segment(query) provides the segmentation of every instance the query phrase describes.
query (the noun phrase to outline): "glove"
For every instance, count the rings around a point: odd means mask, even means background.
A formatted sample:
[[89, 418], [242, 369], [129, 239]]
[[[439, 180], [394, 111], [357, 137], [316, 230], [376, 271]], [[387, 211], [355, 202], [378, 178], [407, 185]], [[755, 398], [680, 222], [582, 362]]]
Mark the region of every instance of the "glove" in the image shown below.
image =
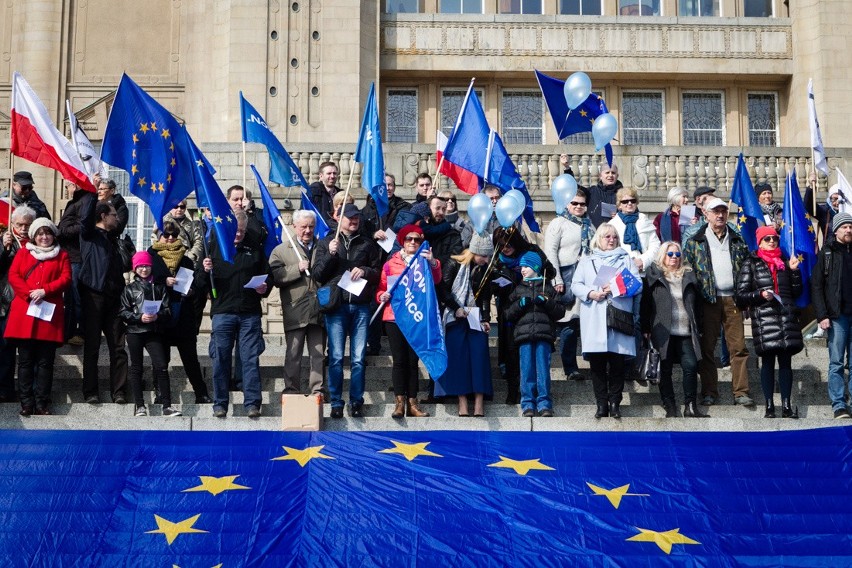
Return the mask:
[[541, 295], [537, 295], [534, 300], [534, 303], [538, 305], [543, 305], [547, 302], [547, 298], [545, 296]]
[[526, 308], [531, 302], [530, 298], [526, 297], [522, 297], [519, 302], [520, 307], [522, 308]]

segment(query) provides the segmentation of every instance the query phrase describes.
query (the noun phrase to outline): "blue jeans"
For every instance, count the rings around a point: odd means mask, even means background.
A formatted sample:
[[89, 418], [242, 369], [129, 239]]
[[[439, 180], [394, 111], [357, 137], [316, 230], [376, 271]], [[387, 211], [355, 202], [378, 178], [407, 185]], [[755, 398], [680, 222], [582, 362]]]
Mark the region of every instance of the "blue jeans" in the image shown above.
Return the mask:
[[243, 380], [242, 385], [245, 407], [255, 406], [260, 407], [262, 401], [259, 368], [259, 357], [265, 348], [261, 325], [261, 316], [252, 314], [215, 314], [212, 318], [212, 331], [209, 350], [213, 365], [214, 406], [227, 409], [229, 400], [229, 382], [232, 371], [232, 352], [238, 339]]
[[519, 345], [521, 380], [521, 404], [522, 410], [536, 410], [553, 409], [550, 395], [550, 383], [551, 347], [550, 343], [542, 341], [536, 341]]
[[828, 385], [829, 395], [833, 410], [846, 409], [846, 404], [845, 392], [847, 387], [847, 380], [844, 375], [844, 368], [846, 357], [852, 347], [852, 317], [843, 315], [831, 320], [831, 324], [828, 330], [828, 342], [829, 362]]
[[575, 319], [563, 324], [559, 324], [561, 327], [559, 334], [561, 345], [560, 355], [564, 371], [567, 376], [574, 372], [578, 371], [577, 358], [577, 348], [579, 332], [579, 319]]
[[331, 407], [336, 409], [345, 405], [342, 398], [343, 382], [343, 361], [347, 335], [350, 339], [350, 389], [349, 398], [350, 404], [363, 404], [363, 396], [365, 385], [365, 369], [364, 362], [369, 320], [371, 315], [369, 304], [343, 304], [338, 309], [325, 315], [326, 328], [328, 337], [328, 346], [329, 360], [327, 381]]

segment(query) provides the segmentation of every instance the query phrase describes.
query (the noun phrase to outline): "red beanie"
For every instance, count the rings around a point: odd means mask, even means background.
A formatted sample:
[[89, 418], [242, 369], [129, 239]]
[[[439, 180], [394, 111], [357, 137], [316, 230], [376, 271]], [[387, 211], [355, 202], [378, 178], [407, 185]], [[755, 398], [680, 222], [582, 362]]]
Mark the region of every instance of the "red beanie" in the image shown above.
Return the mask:
[[778, 234], [773, 226], [762, 226], [757, 229], [756, 234], [756, 239], [759, 244], [765, 237], [769, 236], [773, 236], [778, 237]]
[[404, 245], [404, 241], [406, 236], [411, 233], [416, 233], [423, 237], [424, 233], [422, 229], [417, 225], [411, 224], [407, 224], [401, 228], [397, 234], [397, 240], [401, 247]]

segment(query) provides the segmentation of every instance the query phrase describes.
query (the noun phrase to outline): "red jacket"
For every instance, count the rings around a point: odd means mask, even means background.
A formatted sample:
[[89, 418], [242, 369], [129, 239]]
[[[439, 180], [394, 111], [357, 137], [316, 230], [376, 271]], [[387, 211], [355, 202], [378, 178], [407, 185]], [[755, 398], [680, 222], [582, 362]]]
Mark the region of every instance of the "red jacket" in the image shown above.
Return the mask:
[[[70, 259], [64, 250], [60, 250], [56, 257], [38, 262], [27, 248], [22, 248], [15, 256], [9, 271], [8, 280], [15, 293], [4, 334], [5, 338], [22, 339], [33, 339], [60, 343], [64, 343], [64, 310], [63, 293], [71, 284], [72, 280]], [[44, 300], [56, 305], [52, 320], [48, 322], [26, 314], [29, 304], [29, 294], [31, 290], [44, 288], [46, 294]]]
[[[398, 276], [406, 269], [406, 264], [400, 255], [400, 250], [391, 255], [381, 270], [380, 283], [376, 295], [377, 302], [381, 303], [380, 297], [384, 292], [388, 291], [388, 277]], [[383, 308], [382, 321], [395, 321], [395, 315], [389, 301]], [[434, 259], [436, 264], [431, 269], [434, 284], [441, 282], [441, 268], [439, 259]]]

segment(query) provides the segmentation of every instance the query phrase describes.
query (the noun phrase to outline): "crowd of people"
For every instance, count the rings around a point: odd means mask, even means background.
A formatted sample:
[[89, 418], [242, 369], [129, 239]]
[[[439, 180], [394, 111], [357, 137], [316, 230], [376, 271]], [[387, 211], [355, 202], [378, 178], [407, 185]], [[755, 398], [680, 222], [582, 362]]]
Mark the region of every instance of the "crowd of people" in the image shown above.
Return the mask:
[[[237, 225], [233, 259], [224, 259], [208, 217], [191, 218], [184, 200], [166, 215], [147, 249], [137, 250], [123, 237], [129, 212], [112, 179], [96, 179], [97, 196], [66, 182], [67, 200], [58, 226], [53, 224], [28, 172], [15, 173], [11, 203], [14, 207], [0, 253], [0, 401], [20, 400], [22, 415], [49, 414], [55, 350], [64, 343], [83, 346], [82, 398], [93, 405], [102, 402], [98, 373], [101, 336], [105, 337], [109, 359], [109, 398], [116, 404], [133, 403], [135, 416], [148, 416], [142, 379], [144, 351], [153, 369], [154, 404], [162, 405], [162, 416], [180, 416], [169, 374], [171, 347], [176, 347], [198, 404], [212, 404], [213, 417], [227, 418], [232, 391], [241, 390], [247, 417], [262, 416], [260, 357], [265, 349], [262, 327], [262, 300], [278, 288], [284, 325], [283, 393], [316, 394], [329, 403], [331, 417], [363, 417], [366, 356], [380, 354], [385, 335], [392, 360], [393, 418], [430, 416], [423, 403], [458, 402], [458, 416], [486, 416], [486, 401], [494, 397], [488, 338], [496, 332], [500, 380], [507, 382], [507, 404], [520, 404], [522, 416], [554, 416], [550, 355], [558, 352], [567, 381], [586, 380], [577, 360], [586, 359], [596, 402], [595, 418], [620, 418], [625, 381], [642, 381], [647, 350], [659, 352], [658, 392], [666, 417], [707, 417], [707, 408], [720, 402], [716, 348], [722, 344], [722, 365], [731, 365], [733, 402], [750, 408], [756, 404], [749, 387], [744, 324], [749, 320], [760, 365], [760, 381], [767, 419], [775, 417], [775, 368], [783, 418], [799, 417], [792, 399], [792, 357], [804, 348], [797, 301], [804, 287], [798, 258], [784, 258], [779, 247], [780, 210], [767, 183], [755, 187], [765, 218], [756, 235], [758, 249], [751, 253], [737, 227], [729, 221], [729, 206], [709, 187], [670, 190], [666, 209], [653, 219], [641, 211], [638, 191], [621, 186], [616, 165], [602, 167], [597, 185], [582, 187], [546, 229], [543, 248], [528, 238], [520, 224], [502, 227], [494, 215], [481, 233], [460, 213], [453, 192], [437, 192], [428, 173], [417, 176], [415, 202], [408, 203], [396, 194], [396, 178], [386, 175], [389, 209], [382, 215], [371, 197], [362, 209], [336, 185], [340, 173], [334, 162], [325, 162], [309, 192], [314, 209], [294, 211], [289, 233], [267, 258], [264, 249], [267, 231], [247, 189], [235, 184], [226, 191]], [[852, 339], [852, 216], [839, 212], [836, 191], [821, 208], [820, 226], [829, 234], [810, 283], [814, 311], [830, 347], [829, 393], [836, 418], [850, 418], [846, 397], [845, 358]], [[421, 400], [419, 357], [397, 323], [390, 301], [393, 285], [418, 252], [426, 259], [436, 291], [450, 364], [443, 376], [433, 377]], [[208, 302], [211, 321], [212, 396], [205, 383], [197, 353], [197, 339]], [[680, 410], [673, 381], [673, 365], [680, 364], [684, 399]], [[349, 393], [344, 393], [344, 356], [349, 341]], [[642, 285], [616, 289], [613, 273]], [[323, 239], [316, 236], [318, 214], [331, 229]], [[488, 185], [483, 192], [496, 204], [501, 189]], [[301, 361], [307, 349], [309, 366], [303, 388]]]

